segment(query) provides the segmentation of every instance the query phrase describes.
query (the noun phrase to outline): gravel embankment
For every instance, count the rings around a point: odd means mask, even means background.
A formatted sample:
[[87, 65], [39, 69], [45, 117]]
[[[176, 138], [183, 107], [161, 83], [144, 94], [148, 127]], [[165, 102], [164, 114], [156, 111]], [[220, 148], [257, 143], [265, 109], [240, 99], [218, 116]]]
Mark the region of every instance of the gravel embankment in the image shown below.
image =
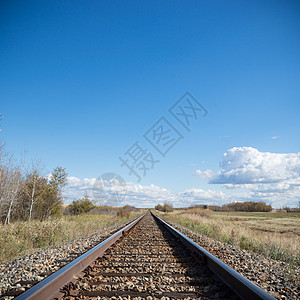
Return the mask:
[[[200, 234], [195, 233], [174, 223], [169, 223], [173, 226], [230, 266], [250, 280], [271, 294], [278, 299], [300, 299], [300, 267], [294, 268], [286, 263], [269, 259], [249, 251], [243, 250], [237, 247], [219, 242]], [[10, 291], [24, 291], [26, 287], [30, 287], [65, 265], [97, 244], [112, 234], [126, 224], [124, 224], [112, 227], [103, 232], [100, 232], [86, 238], [82, 238], [56, 247], [45, 249], [40, 249], [33, 253], [24, 257], [5, 264], [0, 265], [0, 296]], [[7, 299], [14, 297], [5, 297]]]
[[265, 258], [265, 257], [249, 251], [243, 250], [235, 246], [219, 242], [200, 234], [194, 233], [194, 232], [174, 223], [168, 222], [172, 226], [190, 238], [202, 247], [217, 257], [250, 280], [254, 283], [262, 288], [274, 297], [278, 299], [300, 299], [300, 267], [292, 267], [287, 263]]
[[25, 291], [25, 288], [32, 286], [70, 262], [90, 249], [117, 231], [124, 226], [133, 220], [128, 221], [128, 222], [111, 227], [102, 232], [96, 233], [86, 238], [82, 238], [63, 244], [59, 246], [45, 249], [37, 249], [34, 253], [7, 263], [0, 265], [0, 299], [7, 299], [14, 298], [7, 296], [3, 297], [2, 295], [9, 293], [13, 293], [16, 291]]
[[102, 257], [97, 259], [94, 266], [85, 271], [85, 276], [78, 279], [76, 283], [70, 285], [70, 289], [65, 288], [66, 294], [62, 299], [68, 300], [75, 299], [74, 296], [80, 294], [80, 299], [90, 299], [105, 300], [109, 299], [138, 300], [147, 300], [151, 299], [155, 300], [186, 299], [216, 299], [223, 300], [228, 299], [233, 300], [238, 298], [227, 287], [214, 278], [212, 273], [203, 261], [195, 264], [195, 259], [190, 255], [190, 251], [182, 244], [165, 228], [156, 222], [150, 214], [147, 214], [143, 220], [127, 235], [124, 236], [123, 240], [117, 243]]

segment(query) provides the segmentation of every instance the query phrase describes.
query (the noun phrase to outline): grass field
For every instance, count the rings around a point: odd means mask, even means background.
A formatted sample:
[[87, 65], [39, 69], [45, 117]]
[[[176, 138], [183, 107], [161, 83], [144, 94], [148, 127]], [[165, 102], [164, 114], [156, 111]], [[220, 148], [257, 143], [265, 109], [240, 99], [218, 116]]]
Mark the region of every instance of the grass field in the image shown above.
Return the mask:
[[207, 210], [193, 209], [175, 211], [171, 213], [165, 213], [164, 216], [169, 221], [174, 222], [196, 232], [204, 234], [210, 237], [223, 242], [236, 245], [244, 249], [253, 251], [274, 259], [281, 260], [296, 265], [300, 265], [300, 214], [284, 213], [268, 213], [232, 212], [214, 212]]
[[99, 215], [64, 216], [60, 218], [49, 220], [42, 222], [38, 221], [24, 222], [16, 222], [9, 225], [0, 225], [0, 263], [8, 261], [32, 252], [38, 248], [43, 248], [53, 246], [79, 238], [88, 236], [94, 233], [104, 231], [111, 227], [125, 222], [130, 219], [142, 213], [132, 213], [121, 216], [107, 214]]

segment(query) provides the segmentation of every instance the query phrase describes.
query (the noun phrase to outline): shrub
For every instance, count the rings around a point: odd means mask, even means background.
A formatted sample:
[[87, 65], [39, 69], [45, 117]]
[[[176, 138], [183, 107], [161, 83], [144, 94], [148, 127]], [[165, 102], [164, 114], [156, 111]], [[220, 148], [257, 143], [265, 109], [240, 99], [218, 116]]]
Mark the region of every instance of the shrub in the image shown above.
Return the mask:
[[173, 205], [169, 203], [165, 202], [163, 207], [163, 211], [166, 212], [172, 212], [173, 210]]
[[78, 200], [74, 200], [70, 206], [68, 208], [68, 212], [72, 215], [78, 215], [89, 212], [91, 210], [95, 207], [93, 203], [89, 200], [87, 195], [85, 195], [85, 196]]
[[155, 208], [156, 210], [163, 211], [163, 206], [160, 204], [156, 205]]
[[130, 216], [130, 211], [123, 208], [122, 208], [117, 212], [117, 216], [124, 218], [127, 218], [127, 220]]
[[173, 210], [173, 205], [171, 203], [165, 202], [164, 205], [159, 204], [155, 206], [155, 209], [163, 212], [172, 212]]

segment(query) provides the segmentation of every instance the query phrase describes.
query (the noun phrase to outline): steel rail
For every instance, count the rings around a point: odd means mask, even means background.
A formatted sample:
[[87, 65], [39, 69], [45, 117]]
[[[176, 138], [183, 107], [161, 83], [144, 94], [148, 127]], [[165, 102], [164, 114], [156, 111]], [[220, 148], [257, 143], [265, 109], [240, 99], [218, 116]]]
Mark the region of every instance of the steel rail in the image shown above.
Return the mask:
[[50, 275], [40, 282], [18, 296], [15, 299], [21, 300], [26, 299], [40, 299], [44, 300], [56, 297], [60, 294], [60, 289], [65, 285], [73, 281], [76, 277], [79, 274], [87, 267], [93, 263], [97, 258], [102, 256], [106, 250], [110, 247], [119, 239], [126, 233], [130, 230], [144, 217], [146, 213], [141, 216], [114, 234], [91, 249], [68, 264], [57, 271]]
[[156, 219], [191, 250], [194, 254], [199, 256], [204, 259], [207, 265], [212, 272], [232, 290], [242, 299], [249, 300], [255, 300], [259, 299], [270, 300], [274, 300], [276, 299], [256, 285], [239, 273], [233, 269], [216, 257], [183, 234], [153, 213], [152, 211], [151, 213], [155, 219]]

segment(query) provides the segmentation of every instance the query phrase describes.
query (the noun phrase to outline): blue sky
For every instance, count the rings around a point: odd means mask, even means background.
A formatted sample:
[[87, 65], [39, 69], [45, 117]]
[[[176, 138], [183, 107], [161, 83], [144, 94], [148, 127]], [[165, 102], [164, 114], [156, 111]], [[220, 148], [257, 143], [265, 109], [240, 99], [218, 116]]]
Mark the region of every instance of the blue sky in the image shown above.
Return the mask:
[[[105, 172], [117, 172], [133, 187], [126, 201], [141, 206], [139, 199], [150, 205], [166, 198], [178, 205], [211, 201], [206, 192], [214, 194], [212, 203], [240, 200], [264, 200], [277, 206], [297, 204], [300, 199], [298, 178], [300, 177], [299, 155], [291, 156], [300, 152], [299, 100], [300, 6], [298, 1], [252, 1], [245, 3], [238, 1], [40, 1], [8, 1], [0, 5], [0, 41], [0, 111], [4, 116], [1, 135], [6, 140], [8, 150], [18, 156], [25, 152], [26, 160], [37, 159], [42, 160], [46, 172], [61, 164], [77, 183], [72, 189], [72, 198], [88, 189], [82, 180], [96, 178]], [[143, 134], [162, 116], [169, 117], [168, 110], [188, 90], [208, 111], [207, 116], [194, 122], [190, 132], [178, 127], [184, 138], [169, 151], [138, 184], [118, 160], [137, 140], [143, 141]], [[230, 170], [225, 155], [231, 148], [232, 162], [238, 162], [235, 168]], [[248, 157], [261, 156], [263, 162], [250, 164]], [[278, 178], [270, 175], [275, 169], [281, 174]], [[163, 187], [169, 194], [165, 198], [160, 194]], [[243, 171], [243, 183], [236, 175]], [[221, 183], [220, 175], [229, 177]], [[235, 174], [233, 183], [228, 171]], [[144, 143], [150, 152], [154, 150]], [[253, 168], [257, 180], [253, 180]]]

